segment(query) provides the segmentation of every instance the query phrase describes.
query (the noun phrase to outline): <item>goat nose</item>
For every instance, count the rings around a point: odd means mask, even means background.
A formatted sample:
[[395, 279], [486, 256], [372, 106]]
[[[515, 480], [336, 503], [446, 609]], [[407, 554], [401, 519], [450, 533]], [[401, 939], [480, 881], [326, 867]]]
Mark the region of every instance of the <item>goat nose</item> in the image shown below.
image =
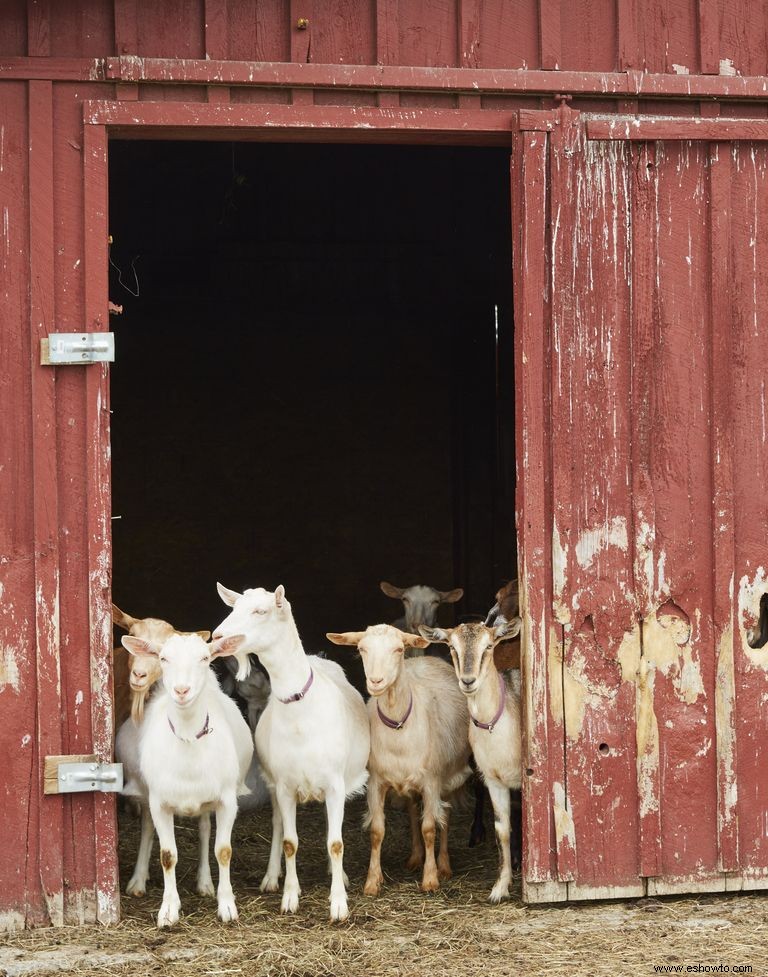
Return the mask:
[[190, 687], [174, 686], [174, 693], [181, 698], [183, 698], [190, 692]]
[[144, 671], [140, 671], [134, 670], [132, 672], [133, 677], [137, 680], [142, 680], [146, 678], [148, 674]]
[[377, 686], [383, 684], [384, 680], [383, 678], [370, 678], [369, 680], [369, 684], [373, 686]]
[[474, 684], [475, 680], [474, 676], [462, 676], [460, 680], [464, 686], [468, 687]]

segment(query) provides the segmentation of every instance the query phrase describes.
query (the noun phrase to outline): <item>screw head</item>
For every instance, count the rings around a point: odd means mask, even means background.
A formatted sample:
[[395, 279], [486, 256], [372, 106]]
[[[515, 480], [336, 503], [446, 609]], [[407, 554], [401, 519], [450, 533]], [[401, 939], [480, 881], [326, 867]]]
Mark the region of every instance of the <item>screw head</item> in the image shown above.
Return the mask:
[[298, 18], [296, 26], [298, 30], [306, 30], [309, 26], [309, 22], [308, 18], [301, 17], [303, 18]]

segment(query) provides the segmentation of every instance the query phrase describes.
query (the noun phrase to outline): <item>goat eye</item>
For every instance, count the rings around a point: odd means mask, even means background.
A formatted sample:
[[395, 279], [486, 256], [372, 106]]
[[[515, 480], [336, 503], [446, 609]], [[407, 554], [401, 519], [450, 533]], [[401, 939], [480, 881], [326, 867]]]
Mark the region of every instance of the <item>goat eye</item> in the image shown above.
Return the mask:
[[161, 657], [159, 659], [160, 663], [167, 663], [167, 658]]

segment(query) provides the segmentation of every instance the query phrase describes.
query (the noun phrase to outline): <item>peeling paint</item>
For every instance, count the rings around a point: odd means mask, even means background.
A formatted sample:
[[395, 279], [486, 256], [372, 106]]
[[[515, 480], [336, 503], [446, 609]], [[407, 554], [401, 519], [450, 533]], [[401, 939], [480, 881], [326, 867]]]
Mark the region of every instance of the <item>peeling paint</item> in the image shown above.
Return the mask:
[[768, 671], [768, 644], [762, 648], [754, 649], [749, 646], [748, 641], [758, 636], [752, 633], [759, 623], [760, 605], [761, 598], [768, 590], [768, 574], [763, 566], [758, 566], [751, 581], [746, 574], [742, 576], [739, 583], [738, 606], [738, 622], [742, 649], [750, 663], [755, 667]]
[[637, 771], [639, 806], [639, 813], [641, 818], [659, 810], [658, 781], [659, 759], [659, 740], [658, 725], [654, 707], [655, 667], [642, 655], [639, 668], [636, 739], [637, 745]]
[[602, 526], [582, 532], [576, 545], [575, 552], [579, 565], [583, 568], [588, 568], [599, 553], [612, 545], [626, 553], [628, 547], [627, 526], [625, 516], [616, 516], [609, 523], [607, 519]]
[[554, 609], [557, 620], [564, 624], [571, 622], [569, 609], [562, 599], [562, 595], [565, 588], [568, 552], [568, 545], [562, 543], [556, 519], [553, 519], [552, 540], [553, 588], [553, 599]]
[[643, 635], [644, 656], [649, 666], [672, 678], [675, 693], [681, 701], [691, 704], [705, 694], [699, 657], [694, 652], [694, 644], [691, 640], [691, 628], [686, 619], [673, 611], [677, 606], [668, 601], [654, 614], [645, 619]]
[[9, 686], [18, 694], [20, 690], [20, 677], [15, 648], [3, 647], [0, 651], [0, 691]]
[[553, 805], [555, 824], [555, 830], [558, 848], [565, 842], [575, 851], [576, 845], [575, 827], [563, 785], [558, 782], [553, 782]]

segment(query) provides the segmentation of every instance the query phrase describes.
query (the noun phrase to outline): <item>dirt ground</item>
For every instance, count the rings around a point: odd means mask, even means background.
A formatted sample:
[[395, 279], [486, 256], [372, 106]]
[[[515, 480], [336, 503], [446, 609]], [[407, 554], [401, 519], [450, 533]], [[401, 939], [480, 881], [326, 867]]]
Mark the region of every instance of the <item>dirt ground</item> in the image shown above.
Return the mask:
[[[412, 977], [506, 977], [633, 977], [661, 972], [654, 967], [681, 967], [679, 973], [746, 973], [768, 977], [768, 898], [761, 894], [656, 899], [537, 908], [521, 904], [518, 877], [512, 899], [502, 906], [490, 906], [486, 898], [496, 875], [496, 850], [490, 839], [479, 850], [466, 848], [471, 811], [459, 812], [452, 837], [454, 877], [436, 895], [424, 896], [403, 866], [407, 850], [407, 818], [403, 811], [390, 812], [383, 862], [387, 882], [378, 900], [362, 895], [368, 851], [362, 826], [362, 801], [350, 803], [345, 828], [345, 863], [350, 879], [350, 919], [341, 926], [327, 922], [328, 882], [323, 838], [324, 814], [317, 805], [302, 810], [299, 822], [299, 874], [303, 891], [297, 915], [281, 916], [279, 894], [260, 895], [258, 885], [268, 856], [270, 821], [268, 810], [237, 821], [232, 876], [240, 914], [239, 924], [225, 926], [217, 921], [215, 901], [194, 895], [196, 826], [186, 821], [177, 826], [182, 921], [172, 932], [156, 930], [154, 919], [161, 896], [161, 872], [155, 854], [148, 896], [139, 899], [123, 898], [123, 921], [117, 927], [35, 931], [0, 940], [0, 976], [11, 977], [69, 972], [84, 977], [113, 973], [214, 977], [243, 974], [270, 977]], [[121, 873], [124, 880], [130, 875], [139, 825], [126, 814], [121, 817]], [[696, 966], [722, 969], [684, 970]]]

